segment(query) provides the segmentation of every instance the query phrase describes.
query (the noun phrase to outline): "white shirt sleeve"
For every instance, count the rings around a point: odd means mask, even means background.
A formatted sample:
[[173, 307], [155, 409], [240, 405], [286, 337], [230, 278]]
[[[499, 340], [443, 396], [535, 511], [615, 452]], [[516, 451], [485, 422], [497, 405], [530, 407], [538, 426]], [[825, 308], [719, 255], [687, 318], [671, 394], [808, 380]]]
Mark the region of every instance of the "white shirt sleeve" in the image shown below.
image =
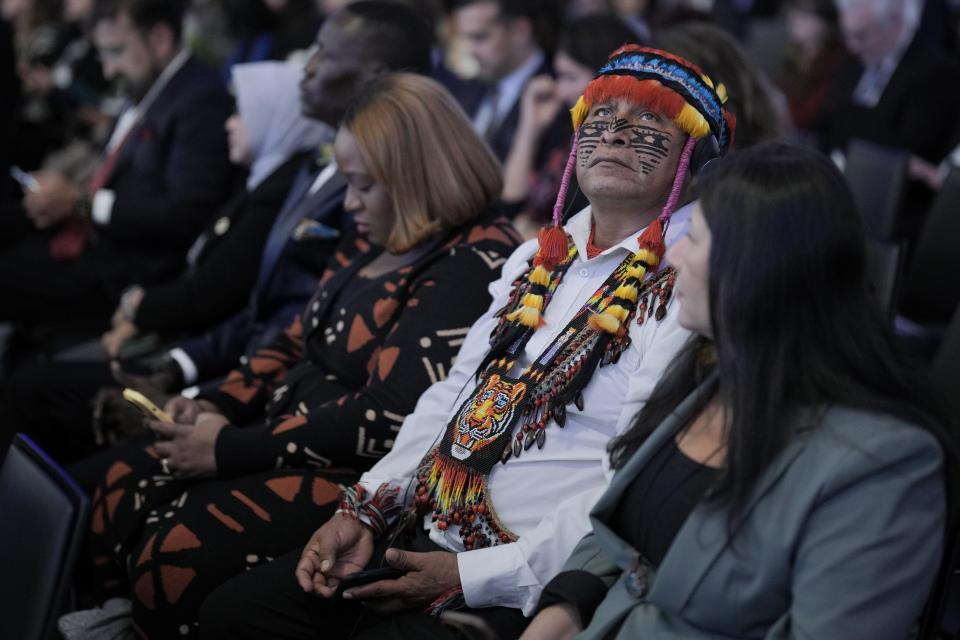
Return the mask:
[[533, 531], [526, 532], [514, 543], [457, 553], [458, 565], [464, 597], [467, 605], [471, 607], [501, 606], [521, 609], [526, 616], [532, 615], [544, 586], [557, 574], [580, 539], [590, 531], [588, 514], [605, 489], [606, 485], [595, 487], [565, 499], [547, 513]]
[[168, 351], [168, 355], [180, 366], [182, 372], [184, 384], [186, 386], [192, 385], [197, 382], [198, 376], [198, 370], [195, 364], [187, 353], [182, 349], [177, 347]]
[[116, 196], [114, 190], [104, 189], [100, 189], [94, 193], [91, 202], [91, 217], [94, 222], [102, 226], [109, 225]]

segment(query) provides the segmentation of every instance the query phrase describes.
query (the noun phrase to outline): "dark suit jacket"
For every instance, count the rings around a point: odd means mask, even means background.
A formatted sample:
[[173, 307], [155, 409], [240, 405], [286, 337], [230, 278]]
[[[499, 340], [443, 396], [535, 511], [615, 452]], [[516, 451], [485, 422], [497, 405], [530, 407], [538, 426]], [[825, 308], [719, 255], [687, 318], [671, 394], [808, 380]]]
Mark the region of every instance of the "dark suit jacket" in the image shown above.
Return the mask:
[[224, 123], [233, 110], [232, 100], [221, 86], [215, 73], [190, 57], [172, 78], [144, 115], [121, 150], [115, 166], [105, 186], [117, 194], [109, 224], [95, 230], [101, 258], [101, 277], [145, 284], [172, 277], [184, 268], [184, 253], [228, 195], [234, 173], [228, 158]]
[[893, 417], [840, 406], [798, 411], [790, 418], [796, 429], [793, 439], [758, 478], [734, 527], [737, 538], [731, 545], [726, 511], [703, 504], [696, 506], [682, 526], [652, 579], [649, 594], [635, 598], [624, 582], [639, 553], [612, 530], [609, 523], [626, 490], [661, 445], [694, 417], [695, 394], [712, 392], [709, 382], [689, 397], [655, 431], [617, 474], [590, 514], [594, 531], [582, 540], [563, 569], [588, 571], [602, 578], [611, 587], [578, 640], [616, 638], [731, 640], [735, 638], [860, 640], [908, 638], [936, 574], [943, 547], [946, 507], [942, 448], [930, 433]]
[[247, 305], [242, 311], [201, 336], [176, 345], [187, 353], [197, 367], [200, 380], [211, 380], [223, 375], [236, 366], [240, 356], [254, 354], [257, 349], [270, 343], [276, 335], [289, 325], [315, 291], [325, 266], [339, 240], [339, 236], [298, 240], [292, 236], [301, 221], [307, 218], [317, 221], [337, 232], [343, 228], [345, 215], [342, 207], [346, 184], [342, 174], [336, 173], [313, 195], [307, 193], [317, 174], [303, 169], [297, 177], [265, 243], [257, 280]]
[[889, 146], [905, 148], [933, 163], [939, 163], [953, 147], [953, 134], [957, 126], [960, 112], [960, 66], [939, 49], [928, 44], [918, 35], [909, 46], [874, 108], [866, 108], [853, 104], [852, 95], [864, 69], [855, 57], [849, 55], [840, 65], [832, 83], [825, 109], [827, 119], [822, 142], [823, 150], [844, 149], [851, 138], [858, 138]]
[[[545, 132], [538, 150], [534, 170], [538, 170], [546, 161], [551, 149], [570, 143], [573, 133], [571, 119], [566, 110], [562, 109], [558, 115]], [[501, 162], [505, 160], [512, 146], [519, 121], [522, 93], [509, 112], [500, 120], [500, 124], [492, 133], [487, 141], [494, 153]], [[451, 92], [472, 119], [482, 103], [486, 92], [483, 85], [474, 81], [462, 81], [448, 75], [443, 76]], [[544, 62], [531, 77], [546, 74], [553, 75], [553, 70], [548, 61]]]
[[138, 328], [165, 332], [205, 330], [242, 310], [256, 281], [262, 252], [267, 237], [307, 153], [298, 153], [291, 157], [251, 191], [244, 189], [219, 210], [197, 241], [198, 253], [193, 264], [183, 276], [172, 282], [147, 287], [135, 317]]

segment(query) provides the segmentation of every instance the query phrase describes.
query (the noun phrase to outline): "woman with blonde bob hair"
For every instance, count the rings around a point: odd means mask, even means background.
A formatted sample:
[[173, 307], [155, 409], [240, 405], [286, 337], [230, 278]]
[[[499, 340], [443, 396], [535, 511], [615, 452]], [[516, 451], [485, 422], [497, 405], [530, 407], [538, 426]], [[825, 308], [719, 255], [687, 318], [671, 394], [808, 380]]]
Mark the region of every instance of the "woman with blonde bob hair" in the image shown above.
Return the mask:
[[[445, 375], [467, 330], [491, 303], [487, 287], [520, 240], [510, 224], [492, 209], [501, 188], [499, 165], [448, 93], [431, 79], [405, 73], [379, 77], [360, 89], [337, 134], [333, 152], [347, 184], [344, 207], [354, 218], [358, 234], [343, 238], [313, 299], [281, 337], [234, 370], [221, 386], [191, 399], [176, 396], [164, 408], [176, 424], [149, 423], [160, 437], [150, 445], [123, 448], [98, 489], [91, 532], [101, 574], [113, 569], [115, 584], [132, 584], [134, 622], [149, 637], [177, 637], [180, 629], [194, 629], [200, 604], [212, 589], [264, 557], [274, 557], [296, 547], [332, 515], [346, 487], [390, 449], [403, 420], [429, 385]], [[149, 516], [162, 506], [164, 518]]]
[[384, 186], [393, 202], [396, 220], [385, 246], [391, 252], [402, 253], [448, 229], [457, 227], [475, 218], [478, 212], [498, 197], [502, 184], [500, 167], [494, 155], [473, 131], [468, 118], [446, 89], [428, 77], [407, 73], [398, 73], [380, 77], [361, 89], [344, 117], [343, 126], [353, 137], [373, 177]]

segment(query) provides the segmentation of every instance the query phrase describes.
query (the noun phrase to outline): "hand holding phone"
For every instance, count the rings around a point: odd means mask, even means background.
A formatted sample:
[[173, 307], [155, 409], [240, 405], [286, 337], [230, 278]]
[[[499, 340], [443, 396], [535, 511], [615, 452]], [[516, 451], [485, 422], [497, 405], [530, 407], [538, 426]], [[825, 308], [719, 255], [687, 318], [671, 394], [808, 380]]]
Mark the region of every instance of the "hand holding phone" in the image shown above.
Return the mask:
[[129, 388], [127, 388], [122, 391], [123, 398], [135, 406], [148, 418], [157, 420], [168, 423], [174, 422], [169, 416], [145, 396], [141, 393]]
[[406, 574], [406, 570], [394, 568], [389, 566], [369, 569], [359, 572], [346, 575], [340, 580], [335, 593], [335, 598], [341, 598], [344, 591], [367, 584], [383, 580], [390, 580], [398, 578]]

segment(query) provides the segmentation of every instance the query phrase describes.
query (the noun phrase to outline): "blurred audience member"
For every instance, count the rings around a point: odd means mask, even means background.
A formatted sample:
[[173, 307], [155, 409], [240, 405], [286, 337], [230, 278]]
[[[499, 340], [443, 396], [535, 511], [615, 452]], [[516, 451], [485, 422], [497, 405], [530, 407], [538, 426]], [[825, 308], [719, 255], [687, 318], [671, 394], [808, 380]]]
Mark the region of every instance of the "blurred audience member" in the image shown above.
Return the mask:
[[0, 319], [19, 321], [30, 327], [65, 322], [101, 331], [123, 288], [134, 282], [146, 284], [169, 278], [183, 270], [185, 252], [227, 193], [232, 178], [223, 123], [231, 112], [231, 102], [214, 75], [180, 47], [182, 11], [178, 3], [164, 0], [101, 0], [96, 7], [93, 36], [102, 61], [104, 76], [121, 84], [131, 101], [116, 124], [101, 161], [88, 183], [83, 187], [54, 172], [38, 172], [23, 201], [28, 215], [0, 250], [0, 297], [4, 298]]
[[[519, 118], [512, 146], [504, 164], [504, 187], [502, 199], [507, 206], [524, 213], [515, 222], [524, 236], [532, 237], [540, 226], [549, 221], [570, 149], [570, 140], [566, 139], [549, 151], [546, 162], [537, 170], [536, 161], [545, 135], [558, 118], [566, 118], [566, 112], [575, 105], [579, 97], [612, 52], [624, 44], [637, 43], [636, 34], [623, 21], [611, 14], [593, 14], [575, 20], [563, 28], [553, 60], [554, 77], [549, 74], [538, 75], [529, 81], [521, 97]], [[580, 201], [569, 206], [575, 212], [587, 205], [581, 195]], [[572, 124], [567, 124], [572, 137]]]
[[[532, 77], [552, 72], [547, 56], [538, 39], [548, 17], [536, 0], [457, 0], [454, 5], [453, 16], [458, 36], [466, 41], [468, 51], [478, 67], [477, 80], [483, 85], [478, 91], [474, 85], [450, 86], [451, 90], [472, 119], [474, 128], [491, 147], [498, 158], [503, 160], [511, 148], [520, 117], [521, 94]], [[537, 153], [535, 166], [540, 167], [556, 142], [570, 139], [569, 122], [559, 117], [554, 120]]]
[[94, 0], [68, 0], [64, 3], [62, 18], [57, 31], [56, 42], [46, 54], [33, 56], [23, 61], [21, 69], [26, 93], [26, 101], [21, 110], [23, 120], [31, 126], [19, 136], [41, 157], [79, 138], [85, 141], [98, 141], [109, 124], [109, 119], [102, 111], [102, 105], [108, 89], [96, 51], [86, 32], [87, 25], [93, 13]]
[[15, 160], [13, 152], [14, 118], [15, 108], [19, 101], [20, 83], [16, 71], [16, 64], [12, 30], [9, 23], [0, 16], [0, 94], [7, 97], [0, 101], [0, 217], [13, 215], [14, 183], [9, 175], [9, 169]]
[[[900, 0], [838, 0], [837, 4], [849, 54], [839, 66], [830, 89], [825, 119], [820, 129], [820, 147], [840, 159], [851, 139], [860, 139], [905, 150], [933, 166], [940, 164], [955, 144], [960, 111], [960, 63], [916, 31], [920, 13], [918, 3]], [[907, 187], [893, 233], [910, 241], [919, 233], [925, 213], [932, 199], [932, 192], [922, 180], [911, 180]]]
[[[305, 307], [349, 223], [343, 209], [346, 180], [327, 147], [301, 167], [265, 241], [253, 290], [244, 309], [202, 334], [181, 340], [158, 357], [122, 363], [133, 371], [147, 369], [150, 376], [137, 376], [118, 370], [117, 382], [125, 386], [134, 386], [161, 405], [174, 393], [199, 382], [204, 390], [219, 387], [220, 378], [243, 362], [248, 362], [275, 340]], [[411, 70], [425, 74], [430, 71], [431, 32], [419, 13], [394, 2], [363, 1], [352, 3], [326, 20], [317, 36], [316, 51], [309, 61], [300, 84], [300, 107], [305, 117], [325, 123], [340, 122], [356, 86], [385, 70]], [[26, 407], [20, 416], [49, 438], [60, 438], [55, 443], [65, 462], [88, 452], [95, 445], [89, 418], [89, 400], [100, 386], [112, 383], [107, 366], [102, 363], [60, 363], [57, 378], [49, 381], [50, 369], [39, 363], [10, 381], [8, 394], [25, 396], [9, 402], [12, 408]], [[129, 414], [115, 410], [126, 405], [107, 402], [117, 395], [101, 394], [102, 403], [96, 408], [94, 427], [101, 443], [122, 440], [133, 432], [142, 433], [141, 421], [128, 422]], [[81, 486], [91, 491], [105, 470], [97, 458], [68, 469]], [[37, 405], [48, 405], [60, 417], [54, 426], [29, 417]], [[251, 260], [251, 256], [222, 255], [206, 260], [211, 269], [245, 268], [220, 262]], [[167, 297], [174, 313], [184, 304]], [[148, 295], [139, 306], [152, 304]], [[12, 420], [10, 436], [18, 428]]]
[[204, 330], [241, 310], [257, 277], [259, 260], [250, 258], [261, 255], [265, 240], [304, 157], [301, 152], [316, 150], [324, 139], [330, 140], [333, 130], [302, 116], [297, 90], [303, 70], [291, 64], [263, 62], [234, 65], [232, 74], [238, 112], [226, 121], [231, 162], [248, 168], [246, 189], [223, 207], [187, 253], [187, 271], [180, 280], [145, 288], [135, 284], [126, 290], [113, 316], [113, 329], [103, 336], [103, 344], [109, 356], [116, 357], [122, 344], [141, 330], [170, 333]]
[[715, 81], [722, 83], [728, 88], [730, 97], [724, 106], [737, 120], [736, 136], [733, 141], [733, 150], [751, 146], [765, 140], [784, 138], [788, 126], [786, 108], [781, 94], [773, 87], [763, 71], [747, 58], [740, 44], [726, 31], [715, 25], [705, 22], [685, 22], [656, 33], [655, 42], [659, 48], [689, 60]]
[[841, 24], [850, 53], [838, 69], [831, 88], [828, 114], [822, 144], [826, 151], [844, 150], [850, 138], [859, 138], [890, 146], [904, 148], [932, 163], [939, 163], [952, 147], [952, 135], [960, 112], [960, 71], [956, 62], [937, 46], [915, 35], [917, 17], [908, 15], [908, 4], [900, 0], [837, 0]]
[[609, 0], [610, 8], [625, 22], [634, 30], [637, 41], [642, 42], [648, 42], [651, 38], [650, 28], [648, 24], [648, 16], [656, 0]]
[[[23, 91], [18, 102], [14, 102], [15, 109], [12, 146], [10, 150], [15, 164], [29, 170], [37, 168], [54, 143], [55, 136], [51, 131], [58, 124], [51, 121], [51, 114], [48, 106], [44, 101], [34, 99], [31, 92], [31, 68], [40, 65], [48, 65], [60, 55], [66, 43], [64, 36], [65, 26], [61, 20], [61, 0], [1, 0], [0, 5], [0, 15], [9, 22], [13, 30], [17, 71], [23, 82]], [[11, 100], [16, 96], [3, 96], [4, 101]]]
[[[301, 75], [300, 69], [280, 62], [267, 62], [234, 66], [238, 113], [227, 120], [231, 161], [250, 168], [246, 189], [223, 205], [188, 252], [186, 273], [177, 280], [144, 287], [135, 284], [126, 290], [112, 319], [113, 328], [101, 338], [107, 354], [131, 356], [129, 340], [137, 336], [137, 348], [157, 348], [157, 335], [166, 339], [183, 332], [194, 334], [208, 329], [242, 310], [256, 281], [263, 245], [305, 156], [302, 151], [318, 147], [322, 137], [331, 135], [328, 129], [301, 116], [297, 88]], [[63, 465], [92, 452], [95, 441], [108, 442], [120, 437], [117, 433], [89, 432], [91, 399], [100, 387], [114, 383], [106, 359], [42, 360], [22, 366], [6, 384], [3, 427], [27, 433]], [[142, 332], [148, 332], [152, 340], [145, 340]]]
[[235, 64], [273, 59], [284, 60], [291, 52], [307, 48], [313, 41], [321, 21], [314, 0], [221, 0], [230, 31], [235, 40], [235, 44], [224, 65], [223, 74], [225, 80], [230, 80], [230, 70]]
[[828, 88], [845, 52], [834, 0], [787, 0], [784, 13], [787, 41], [783, 58], [777, 66], [775, 81], [786, 97], [793, 126], [800, 131], [811, 129], [824, 116], [823, 110]]

